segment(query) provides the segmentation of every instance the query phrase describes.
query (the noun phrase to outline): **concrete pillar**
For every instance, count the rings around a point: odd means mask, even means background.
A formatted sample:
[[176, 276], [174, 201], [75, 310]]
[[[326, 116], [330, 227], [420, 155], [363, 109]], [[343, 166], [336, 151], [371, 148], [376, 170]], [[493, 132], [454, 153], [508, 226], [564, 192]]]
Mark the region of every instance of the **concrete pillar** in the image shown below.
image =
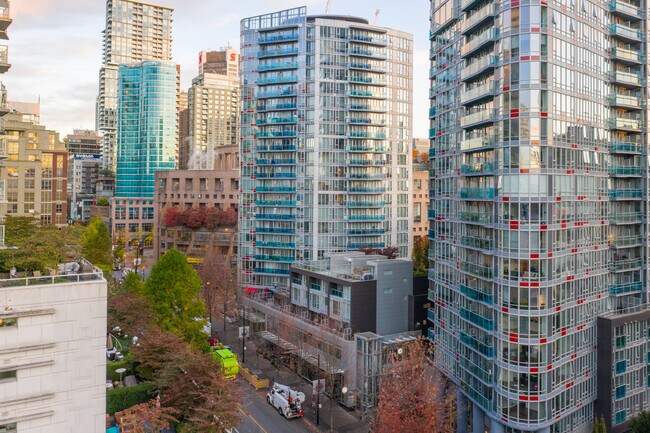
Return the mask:
[[472, 422], [472, 433], [485, 433], [485, 413], [482, 408], [475, 403], [472, 403], [472, 413], [473, 417]]
[[467, 424], [468, 426], [467, 409], [467, 396], [466, 398], [459, 389], [456, 394], [457, 412], [457, 433], [468, 433]]
[[492, 419], [490, 419], [490, 433], [504, 433], [504, 425], [499, 422], [499, 421]]

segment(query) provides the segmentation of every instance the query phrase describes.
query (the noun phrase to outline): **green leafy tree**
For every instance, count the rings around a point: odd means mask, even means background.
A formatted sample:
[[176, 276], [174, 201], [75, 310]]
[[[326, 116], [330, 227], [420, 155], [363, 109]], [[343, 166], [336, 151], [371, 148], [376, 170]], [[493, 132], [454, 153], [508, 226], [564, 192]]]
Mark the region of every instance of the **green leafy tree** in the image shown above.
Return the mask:
[[144, 294], [144, 283], [141, 279], [140, 275], [133, 272], [129, 272], [124, 279], [121, 289], [123, 293], [132, 293], [141, 295]]
[[420, 236], [415, 239], [413, 249], [412, 255], [414, 268], [418, 270], [425, 271], [428, 269], [428, 251], [429, 247], [428, 238]]
[[102, 197], [97, 201], [97, 205], [102, 206], [109, 206], [109, 202], [107, 198]]
[[106, 224], [99, 218], [93, 218], [84, 231], [82, 237], [83, 242], [82, 253], [85, 259], [99, 268], [108, 276], [113, 268], [113, 262], [111, 254], [111, 239]]
[[605, 421], [603, 415], [602, 417], [602, 414], [600, 418], [595, 417], [594, 420], [594, 425], [592, 431], [594, 433], [607, 433], [607, 430]]
[[55, 271], [59, 263], [67, 262], [70, 256], [74, 257], [74, 249], [68, 246], [63, 232], [53, 225], [39, 226], [32, 217], [17, 217], [7, 216], [5, 223], [6, 231], [6, 245], [10, 248], [0, 251], [0, 261], [6, 270], [14, 267], [20, 271], [38, 271], [42, 272]]
[[630, 426], [630, 433], [646, 433], [650, 432], [650, 411], [642, 411], [631, 420]]
[[194, 320], [206, 316], [205, 303], [200, 299], [201, 281], [194, 268], [188, 264], [185, 256], [176, 249], [172, 249], [163, 255], [153, 267], [144, 287], [144, 294], [150, 300], [152, 307], [158, 318], [158, 324], [163, 330], [174, 332], [184, 337], [184, 339], [195, 347], [204, 350], [209, 350], [207, 335], [202, 331], [206, 320]]
[[125, 258], [125, 251], [124, 246], [122, 243], [118, 243], [114, 249], [113, 251], [113, 255], [114, 259], [123, 262]]

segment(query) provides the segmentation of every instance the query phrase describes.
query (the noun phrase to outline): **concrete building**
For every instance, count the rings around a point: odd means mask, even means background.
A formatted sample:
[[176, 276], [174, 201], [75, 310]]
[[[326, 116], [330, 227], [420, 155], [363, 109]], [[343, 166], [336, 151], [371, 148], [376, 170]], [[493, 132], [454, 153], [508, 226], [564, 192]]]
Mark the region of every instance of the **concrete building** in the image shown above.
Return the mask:
[[221, 52], [202, 52], [201, 57], [211, 55], [223, 57], [223, 67], [216, 68], [216, 62], [200, 64], [200, 70], [223, 70], [224, 74], [216, 73], [201, 72], [192, 82], [188, 97], [189, 115], [189, 144], [187, 169], [213, 169], [212, 165], [215, 151], [220, 147], [227, 146], [239, 145], [239, 84], [238, 67], [239, 57], [234, 49]]
[[102, 154], [69, 154], [68, 165], [68, 197], [70, 205], [69, 218], [72, 222], [79, 220], [85, 222], [89, 221], [90, 217], [90, 208], [96, 200], [97, 187], [97, 183], [101, 166]]
[[471, 417], [472, 431], [482, 433], [488, 424], [491, 432], [583, 433], [591, 431], [595, 404], [607, 408], [610, 432], [647, 405], [647, 388], [635, 398], [597, 393], [602, 384], [595, 371], [615, 371], [615, 365], [599, 365], [601, 350], [613, 350], [596, 342], [598, 316], [647, 303], [647, 263], [647, 135], [644, 129], [646, 84], [644, 65], [647, 54], [643, 33], [646, 26], [643, 3], [615, 1], [607, 4], [587, 2], [502, 3], [467, 0], [459, 2], [431, 1], [430, 136], [431, 140], [430, 275], [433, 331], [438, 367], [459, 386], [458, 407], [469, 407], [472, 415], [458, 418], [459, 431], [465, 431]]
[[222, 210], [230, 208], [237, 210], [239, 202], [239, 146], [225, 146], [218, 149], [215, 156], [212, 170], [176, 170], [156, 172], [156, 192], [154, 200], [154, 257], [158, 257], [171, 248], [176, 248], [185, 254], [192, 264], [201, 262], [208, 247], [214, 245], [219, 246], [224, 254], [236, 254], [238, 241], [236, 225], [222, 225], [218, 227], [209, 227], [204, 223], [199, 227], [192, 228], [181, 224], [172, 226], [165, 223], [165, 214], [168, 209], [174, 207], [183, 210], [190, 208], [202, 208], [207, 209], [213, 207]]
[[186, 170], [190, 151], [190, 144], [189, 133], [190, 121], [188, 103], [188, 92], [181, 91], [179, 100], [178, 121], [179, 128], [178, 131], [178, 162], [177, 166], [179, 170]]
[[172, 8], [135, 0], [106, 0], [106, 26], [103, 32], [103, 61], [99, 75], [99, 90], [96, 109], [96, 128], [102, 137], [102, 148], [104, 167], [115, 172], [117, 163], [117, 151], [118, 73], [118, 65], [151, 60], [172, 61]]
[[119, 66], [118, 95], [118, 156], [116, 176], [116, 189], [112, 214], [113, 235], [125, 229], [130, 233], [146, 234], [153, 229], [153, 201], [155, 190], [155, 172], [161, 170], [171, 170], [176, 169], [178, 129], [178, 119], [179, 67], [173, 63], [156, 61]]
[[[6, 73], [10, 67], [8, 56], [8, 46], [4, 43], [8, 38], [7, 31], [12, 21], [10, 14], [10, 0], [4, 0], [0, 2], [0, 43], [0, 70], [0, 74]], [[8, 157], [6, 141], [4, 138], [0, 138], [0, 248], [3, 248], [5, 244], [5, 231], [4, 220], [7, 210], [6, 182], [4, 179], [6, 176], [6, 171], [4, 167], [4, 160]], [[7, 104], [7, 93], [4, 85], [0, 83], [0, 118], [4, 116], [9, 110]], [[0, 122], [0, 137], [4, 132], [4, 127], [3, 122]]]
[[28, 433], [95, 432], [105, 431], [106, 383], [106, 355], [107, 283], [101, 271], [83, 260], [78, 271], [54, 276], [0, 279], [0, 391], [2, 406], [0, 417], [0, 431]]
[[7, 201], [6, 213], [15, 216], [31, 216], [45, 224], [55, 224], [61, 227], [67, 223], [67, 182], [68, 156], [64, 144], [60, 142], [58, 133], [36, 123], [32, 115], [25, 115], [13, 112], [4, 116], [4, 143], [6, 147], [6, 157], [0, 180], [2, 199]]
[[412, 78], [413, 49], [411, 34], [369, 24], [366, 19], [341, 16], [308, 16], [306, 8], [302, 7], [244, 19], [241, 24], [242, 67], [241, 148], [242, 154], [240, 216], [240, 255], [241, 283], [247, 287], [288, 289], [291, 262], [320, 260], [330, 253], [365, 248], [398, 247], [400, 257], [410, 257], [412, 246], [411, 192]]
[[199, 74], [211, 74], [224, 75], [234, 77], [238, 76], [239, 53], [231, 48], [223, 48], [217, 51], [202, 51], [199, 55]]
[[427, 214], [429, 206], [429, 175], [428, 164], [414, 163], [412, 172], [413, 180], [412, 193], [413, 191], [413, 240], [419, 237], [428, 237], [429, 222]]
[[67, 150], [69, 154], [100, 155], [101, 155], [101, 138], [96, 131], [77, 129], [79, 130], [74, 130], [73, 134], [70, 134], [65, 137], [64, 142]]

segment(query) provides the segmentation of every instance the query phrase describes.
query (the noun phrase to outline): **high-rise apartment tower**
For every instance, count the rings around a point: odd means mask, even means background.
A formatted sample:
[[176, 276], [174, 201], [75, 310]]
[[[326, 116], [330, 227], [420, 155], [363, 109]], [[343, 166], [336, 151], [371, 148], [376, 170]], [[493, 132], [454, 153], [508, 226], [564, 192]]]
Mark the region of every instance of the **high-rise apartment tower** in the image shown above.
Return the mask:
[[99, 92], [96, 108], [96, 128], [102, 136], [103, 163], [105, 168], [115, 171], [117, 158], [116, 137], [118, 65], [151, 60], [171, 61], [172, 57], [172, 8], [134, 0], [106, 0], [106, 27], [103, 33], [103, 61], [99, 76]]
[[[438, 366], [459, 386], [459, 414], [468, 414], [462, 408], [471, 405], [473, 431], [482, 433], [488, 424], [492, 433], [539, 432], [565, 433], [590, 431], [595, 414], [597, 354], [596, 317], [641, 306], [647, 301], [646, 204], [647, 151], [644, 124], [646, 57], [643, 3], [614, 0], [605, 3], [582, 0], [512, 2], [435, 0], [431, 2], [430, 136], [431, 140], [430, 274], [432, 335]], [[648, 390], [610, 395], [616, 410], [614, 427], [648, 405]], [[467, 429], [467, 418], [459, 417], [459, 432]], [[620, 375], [616, 383], [630, 379]]]
[[291, 262], [322, 259], [329, 252], [396, 246], [401, 257], [410, 257], [411, 241], [410, 193], [412, 122], [412, 34], [372, 25], [364, 19], [346, 16], [307, 16], [305, 6], [245, 19], [241, 23], [241, 143], [240, 254], [241, 283], [247, 287], [278, 289], [287, 288]]

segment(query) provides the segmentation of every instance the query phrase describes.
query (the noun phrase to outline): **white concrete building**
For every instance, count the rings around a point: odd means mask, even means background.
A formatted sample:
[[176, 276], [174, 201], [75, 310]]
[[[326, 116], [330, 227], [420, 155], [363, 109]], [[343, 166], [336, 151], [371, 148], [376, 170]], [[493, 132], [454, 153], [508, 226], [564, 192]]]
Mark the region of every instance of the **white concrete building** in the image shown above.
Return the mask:
[[0, 281], [0, 432], [37, 433], [95, 433], [105, 431], [106, 361], [105, 351], [107, 307], [107, 283], [99, 270], [83, 260], [78, 271], [57, 276], [4, 279]]

